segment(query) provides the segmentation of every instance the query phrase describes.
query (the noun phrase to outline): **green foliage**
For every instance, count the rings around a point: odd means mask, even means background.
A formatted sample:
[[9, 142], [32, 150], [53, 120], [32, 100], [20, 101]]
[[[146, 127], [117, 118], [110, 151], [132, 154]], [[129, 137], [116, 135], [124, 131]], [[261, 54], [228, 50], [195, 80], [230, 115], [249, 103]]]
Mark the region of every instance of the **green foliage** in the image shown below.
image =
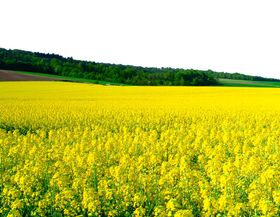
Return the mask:
[[272, 81], [279, 82], [280, 80], [278, 79], [270, 78], [266, 78], [259, 76], [253, 76], [237, 73], [218, 72], [215, 72], [211, 70], [208, 70], [206, 74], [212, 76], [216, 78], [223, 79], [228, 80], [226, 79], [237, 80], [254, 81]]
[[233, 79], [251, 81], [273, 81], [278, 82], [280, 80], [247, 75], [236, 73], [215, 72], [211, 70], [206, 71], [190, 69], [158, 68], [153, 68], [124, 65], [119, 65], [86, 61], [75, 60], [72, 58], [65, 58], [59, 55], [53, 54], [47, 54], [18, 50], [7, 50], [0, 47], [0, 69], [4, 69], [42, 73], [75, 78], [115, 83], [119, 83], [131, 85], [146, 85], [157, 86], [162, 85], [169, 86], [173, 85], [182, 86], [195, 86], [224, 85], [217, 79]]
[[191, 85], [197, 85], [201, 86], [214, 85], [218, 84], [217, 80], [203, 71], [190, 69], [190, 70], [167, 68], [149, 68], [124, 65], [119, 65], [93, 62], [76, 60], [72, 58], [67, 58], [54, 54], [35, 53], [21, 50], [8, 50], [0, 48], [0, 69], [4, 69], [42, 73], [77, 78], [92, 80], [96, 80], [133, 85], [150, 85], [154, 86], [163, 85], [169, 86], [174, 85], [186, 86]]

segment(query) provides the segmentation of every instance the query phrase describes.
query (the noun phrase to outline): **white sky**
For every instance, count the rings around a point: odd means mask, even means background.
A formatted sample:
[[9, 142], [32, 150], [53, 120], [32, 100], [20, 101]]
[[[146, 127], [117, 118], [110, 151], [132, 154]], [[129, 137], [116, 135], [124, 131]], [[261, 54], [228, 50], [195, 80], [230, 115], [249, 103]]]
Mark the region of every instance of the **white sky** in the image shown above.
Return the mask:
[[52, 53], [56, 53], [67, 57], [72, 56], [73, 58], [101, 62], [147, 66], [189, 68], [233, 72], [237, 72], [268, 77], [280, 78], [280, 0], [274, 0], [140, 0], [6, 0], [0, 0], [0, 47]]

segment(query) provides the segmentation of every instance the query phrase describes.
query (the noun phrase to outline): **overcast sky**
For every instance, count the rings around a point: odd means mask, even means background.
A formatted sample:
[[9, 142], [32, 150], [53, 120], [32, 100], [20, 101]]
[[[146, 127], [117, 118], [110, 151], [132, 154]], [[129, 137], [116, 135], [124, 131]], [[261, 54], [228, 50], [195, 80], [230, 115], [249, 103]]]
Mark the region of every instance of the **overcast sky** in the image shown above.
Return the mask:
[[77, 59], [101, 62], [160, 67], [192, 68], [205, 70], [210, 69], [218, 71], [237, 72], [268, 77], [280, 78], [280, 0], [143, 0], [23, 0], [0, 0], [0, 47], [60, 54], [67, 57], [71, 56]]

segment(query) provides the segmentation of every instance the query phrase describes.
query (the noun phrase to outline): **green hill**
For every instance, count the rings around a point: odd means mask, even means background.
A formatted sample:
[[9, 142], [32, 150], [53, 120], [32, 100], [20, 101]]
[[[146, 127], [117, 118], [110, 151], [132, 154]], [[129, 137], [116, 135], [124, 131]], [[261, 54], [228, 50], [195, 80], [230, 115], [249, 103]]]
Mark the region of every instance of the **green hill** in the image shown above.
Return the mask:
[[19, 50], [8, 50], [0, 47], [0, 69], [35, 73], [39, 73], [48, 76], [58, 76], [63, 78], [63, 80], [69, 80], [81, 82], [100, 83], [122, 84], [133, 85], [147, 85], [156, 86], [160, 85], [173, 86], [212, 86], [216, 85], [229, 86], [278, 86], [279, 80], [271, 78], [265, 78], [257, 76], [251, 76], [238, 73], [215, 72], [211, 70], [204, 71], [202, 70], [189, 69], [142, 67], [138, 66], [122, 65], [103, 63], [98, 63], [91, 61], [74, 60], [73, 58], [65, 58], [56, 54], [48, 54]]
[[218, 79], [218, 83], [223, 86], [241, 87], [280, 87], [280, 82], [278, 81], [259, 81], [245, 80], [227, 79]]

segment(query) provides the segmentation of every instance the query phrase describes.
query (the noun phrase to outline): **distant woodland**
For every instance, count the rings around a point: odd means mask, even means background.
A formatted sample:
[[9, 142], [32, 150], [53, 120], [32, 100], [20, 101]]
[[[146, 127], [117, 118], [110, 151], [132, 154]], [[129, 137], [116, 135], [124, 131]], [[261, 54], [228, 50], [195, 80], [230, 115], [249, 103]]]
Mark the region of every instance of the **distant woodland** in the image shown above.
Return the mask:
[[98, 63], [91, 61], [74, 60], [73, 58], [65, 58], [56, 54], [48, 54], [18, 50], [9, 50], [0, 48], [0, 69], [4, 69], [21, 71], [36, 72], [72, 77], [104, 81], [134, 85], [151, 85], [156, 86], [161, 85], [198, 86], [218, 85], [218, 78], [239, 79], [257, 81], [278, 81], [280, 80], [247, 75], [236, 73], [215, 72], [211, 70], [206, 71], [190, 69], [164, 68], [140, 67], [139, 66], [121, 65], [102, 63]]

